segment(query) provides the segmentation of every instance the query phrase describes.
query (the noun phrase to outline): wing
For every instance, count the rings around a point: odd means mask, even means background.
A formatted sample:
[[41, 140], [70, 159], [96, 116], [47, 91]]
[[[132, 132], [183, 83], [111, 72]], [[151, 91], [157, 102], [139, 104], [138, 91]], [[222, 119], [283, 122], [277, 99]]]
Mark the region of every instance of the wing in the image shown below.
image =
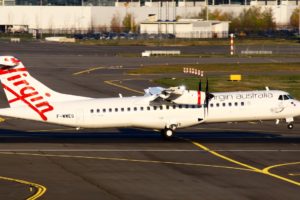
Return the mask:
[[152, 87], [145, 89], [145, 95], [148, 96], [152, 96], [154, 97], [152, 101], [152, 102], [161, 103], [167, 103], [167, 102], [171, 103], [177, 99], [184, 94], [186, 90], [185, 87], [181, 86], [179, 87], [172, 87], [168, 88], [156, 87]]

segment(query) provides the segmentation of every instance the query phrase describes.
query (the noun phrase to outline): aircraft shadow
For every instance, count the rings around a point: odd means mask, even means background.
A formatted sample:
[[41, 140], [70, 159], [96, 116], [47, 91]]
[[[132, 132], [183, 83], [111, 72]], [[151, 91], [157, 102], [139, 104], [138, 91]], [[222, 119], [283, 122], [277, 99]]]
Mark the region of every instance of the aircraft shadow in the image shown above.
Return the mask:
[[64, 131], [58, 132], [28, 132], [0, 129], [0, 143], [84, 143], [149, 143], [171, 142], [178, 143], [187, 142], [187, 140], [191, 140], [206, 143], [279, 143], [300, 143], [300, 135], [285, 135], [272, 133], [237, 131], [212, 131], [190, 132], [192, 131], [177, 132], [174, 138], [167, 140], [162, 137], [159, 132], [144, 130], [131, 129], [118, 129], [114, 132], [102, 130], [100, 131], [96, 130], [93, 132], [79, 132], [77, 133]]

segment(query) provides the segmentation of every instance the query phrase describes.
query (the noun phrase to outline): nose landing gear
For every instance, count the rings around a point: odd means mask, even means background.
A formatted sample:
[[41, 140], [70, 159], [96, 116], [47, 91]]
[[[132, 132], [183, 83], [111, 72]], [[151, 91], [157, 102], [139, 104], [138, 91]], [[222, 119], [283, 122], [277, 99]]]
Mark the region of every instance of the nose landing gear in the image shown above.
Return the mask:
[[292, 118], [287, 118], [286, 121], [288, 123], [287, 128], [289, 129], [293, 129], [294, 128], [293, 121], [294, 123], [294, 119], [291, 117]]

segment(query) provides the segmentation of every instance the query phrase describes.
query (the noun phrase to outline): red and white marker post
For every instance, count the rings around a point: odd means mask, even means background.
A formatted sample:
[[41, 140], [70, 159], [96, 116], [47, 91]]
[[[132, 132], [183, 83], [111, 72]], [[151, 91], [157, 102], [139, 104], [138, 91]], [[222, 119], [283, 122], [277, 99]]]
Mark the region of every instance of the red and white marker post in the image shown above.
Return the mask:
[[230, 34], [230, 55], [233, 55], [234, 53], [234, 34]]

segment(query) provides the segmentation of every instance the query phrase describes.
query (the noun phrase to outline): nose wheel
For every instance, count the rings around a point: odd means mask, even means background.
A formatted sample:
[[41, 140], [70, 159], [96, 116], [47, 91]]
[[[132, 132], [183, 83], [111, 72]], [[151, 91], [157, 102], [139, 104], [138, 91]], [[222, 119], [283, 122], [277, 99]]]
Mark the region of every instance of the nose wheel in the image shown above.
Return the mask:
[[288, 129], [293, 129], [294, 127], [295, 126], [291, 123], [290, 122], [287, 126]]

